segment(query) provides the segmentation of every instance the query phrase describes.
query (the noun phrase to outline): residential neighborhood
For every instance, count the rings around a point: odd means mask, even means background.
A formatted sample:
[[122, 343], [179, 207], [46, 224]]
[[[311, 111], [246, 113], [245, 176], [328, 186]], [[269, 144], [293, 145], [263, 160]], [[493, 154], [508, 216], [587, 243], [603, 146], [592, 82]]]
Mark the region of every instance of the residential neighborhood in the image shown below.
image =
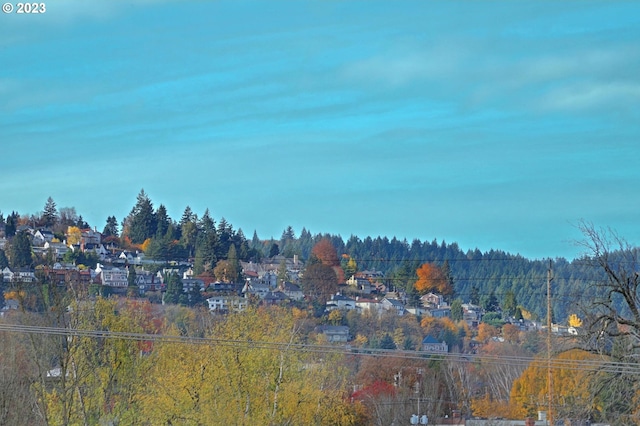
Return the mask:
[[[222, 332], [217, 327], [247, 318], [275, 315], [292, 322], [290, 339], [303, 350], [344, 357], [334, 368], [346, 367], [354, 390], [349, 400], [375, 411], [390, 397], [409, 410], [411, 397], [417, 389], [436, 424], [487, 424], [481, 419], [518, 418], [518, 424], [545, 424], [543, 418], [533, 419], [531, 411], [514, 396], [511, 387], [499, 386], [490, 358], [514, 352], [528, 363], [505, 363], [509, 385], [524, 392], [531, 392], [521, 380], [537, 368], [534, 360], [545, 351], [544, 341], [552, 338], [559, 356], [587, 357], [586, 352], [574, 354], [584, 333], [580, 318], [573, 314], [566, 321], [546, 323], [517, 300], [514, 285], [498, 297], [495, 288], [482, 293], [476, 285], [464, 287], [466, 271], [443, 256], [441, 261], [385, 263], [359, 258], [341, 239], [324, 234], [313, 237], [304, 229], [297, 238], [289, 226], [280, 240], [248, 239], [222, 218], [217, 226], [207, 211], [200, 219], [187, 208], [180, 223], [167, 217], [161, 204], [156, 211], [143, 190], [130, 216], [123, 221], [121, 234], [116, 219], [110, 216], [102, 233], [78, 219], [69, 225], [39, 226], [14, 213], [0, 221], [0, 260], [3, 294], [2, 320], [13, 321], [28, 312], [42, 315], [62, 309], [72, 316], [105, 304], [120, 315], [143, 311], [150, 315], [142, 329], [198, 336], [234, 336], [246, 327], [254, 330], [248, 341], [261, 345], [274, 345], [263, 318]], [[453, 258], [461, 256], [444, 244], [414, 244], [414, 250], [425, 250], [425, 259], [449, 252]], [[410, 250], [409, 244], [393, 240], [380, 240], [378, 244]], [[139, 350], [146, 356], [160, 356], [150, 342]], [[425, 389], [427, 371], [440, 386]], [[566, 410], [564, 418], [575, 422], [582, 418]], [[374, 243], [370, 239], [350, 241], [355, 246]], [[61, 373], [47, 379], [51, 383], [58, 381]], [[51, 365], [50, 371], [60, 371], [60, 365]], [[468, 252], [465, 259], [483, 254]], [[459, 374], [469, 374], [467, 385]], [[464, 386], [470, 386], [474, 392], [465, 394]], [[273, 320], [269, 326], [277, 327], [281, 320]], [[392, 410], [387, 414], [394, 418], [400, 413]], [[489, 393], [493, 385], [500, 393]], [[57, 308], [51, 303], [68, 303]]]

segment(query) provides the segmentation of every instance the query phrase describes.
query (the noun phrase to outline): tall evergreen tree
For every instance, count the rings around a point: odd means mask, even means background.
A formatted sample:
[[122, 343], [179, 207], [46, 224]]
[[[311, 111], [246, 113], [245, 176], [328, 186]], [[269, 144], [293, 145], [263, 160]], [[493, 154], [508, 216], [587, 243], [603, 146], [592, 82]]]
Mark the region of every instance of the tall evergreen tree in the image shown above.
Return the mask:
[[463, 314], [464, 314], [462, 306], [462, 301], [459, 299], [455, 299], [451, 304], [450, 315], [451, 313], [451, 319], [454, 321], [461, 321], [463, 318]]
[[218, 260], [219, 244], [218, 234], [213, 220], [210, 216], [208, 208], [199, 222], [199, 230], [196, 241], [194, 268], [196, 274], [198, 274], [213, 268]]
[[497, 312], [500, 308], [494, 289], [488, 295], [481, 297], [480, 302], [481, 307], [487, 312]]
[[5, 236], [8, 238], [15, 236], [18, 224], [19, 215], [17, 212], [13, 211], [12, 212], [6, 219], [5, 228]]
[[81, 229], [85, 229], [89, 228], [89, 224], [83, 219], [82, 215], [79, 215], [77, 221], [75, 225], [76, 226]]
[[43, 225], [47, 227], [51, 227], [57, 222], [58, 218], [58, 212], [56, 206], [56, 204], [53, 199], [49, 196], [44, 207], [43, 213], [42, 217]]
[[177, 273], [173, 272], [166, 277], [166, 291], [163, 298], [164, 303], [178, 304], [180, 300], [180, 297], [183, 293], [183, 284], [181, 279]]
[[227, 261], [232, 268], [231, 270], [235, 271], [235, 274], [230, 278], [232, 282], [242, 282], [241, 274], [242, 268], [239, 259], [237, 255], [237, 251], [234, 244], [231, 244], [228, 251], [227, 256]]
[[262, 247], [262, 242], [259, 238], [255, 229], [253, 235], [251, 242], [251, 248], [254, 249], [260, 250]]
[[157, 223], [152, 203], [143, 188], [137, 196], [137, 202], [130, 214], [129, 236], [134, 244], [141, 244], [148, 238], [154, 237], [156, 233]]
[[194, 256], [196, 248], [198, 232], [198, 220], [197, 215], [194, 214], [189, 206], [187, 205], [180, 221], [179, 234], [180, 243], [186, 253], [187, 258], [191, 258]]
[[505, 295], [503, 301], [502, 305], [502, 309], [505, 315], [510, 316], [515, 316], [517, 307], [517, 302], [515, 294], [512, 290], [508, 290]]
[[157, 226], [156, 227], [156, 237], [162, 237], [165, 235], [168, 228], [171, 223], [171, 219], [169, 217], [166, 208], [162, 203], [158, 208], [155, 213]]
[[31, 243], [28, 234], [23, 231], [17, 233], [10, 243], [9, 250], [9, 260], [11, 268], [29, 267], [33, 264], [31, 249]]
[[277, 284], [280, 285], [289, 280], [288, 275], [287, 267], [285, 259], [282, 259], [278, 267], [277, 272]]
[[471, 289], [470, 298], [470, 303], [474, 305], [479, 305], [480, 303], [480, 297], [479, 290], [477, 286], [473, 285]]
[[180, 225], [184, 225], [186, 223], [191, 222], [195, 222], [197, 221], [197, 217], [193, 212], [190, 206], [186, 206], [186, 207], [180, 220]]
[[218, 245], [217, 256], [221, 259], [225, 257], [229, 250], [230, 246], [233, 242], [234, 233], [232, 225], [222, 216], [218, 225], [217, 231], [219, 243]]
[[109, 216], [107, 219], [106, 224], [102, 233], [104, 237], [107, 237], [112, 236], [117, 237], [119, 236], [118, 223], [118, 222], [115, 216]]

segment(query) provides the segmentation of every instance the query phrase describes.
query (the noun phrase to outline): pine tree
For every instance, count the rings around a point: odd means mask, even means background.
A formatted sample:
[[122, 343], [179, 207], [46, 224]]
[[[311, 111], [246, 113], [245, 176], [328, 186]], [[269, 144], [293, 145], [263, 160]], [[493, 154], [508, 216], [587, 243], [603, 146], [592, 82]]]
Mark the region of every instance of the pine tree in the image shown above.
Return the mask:
[[168, 228], [171, 223], [171, 219], [169, 217], [167, 213], [166, 208], [162, 203], [158, 208], [155, 213], [157, 226], [156, 227], [156, 237], [162, 237], [165, 235]]
[[218, 249], [216, 253], [217, 257], [221, 259], [225, 257], [228, 252], [230, 246], [233, 242], [234, 234], [233, 228], [230, 223], [228, 223], [224, 217], [221, 218], [217, 228], [218, 240]]
[[52, 198], [53, 197], [48, 197], [48, 198], [44, 207], [42, 218], [44, 226], [48, 227], [52, 227], [56, 223], [58, 219], [58, 214], [56, 204]]
[[137, 202], [130, 214], [129, 236], [134, 244], [141, 244], [148, 238], [155, 236], [157, 227], [157, 223], [152, 202], [142, 188], [137, 197]]
[[473, 285], [471, 289], [470, 298], [470, 303], [474, 305], [479, 305], [480, 301], [480, 297], [479, 290], [477, 286]]
[[164, 303], [178, 304], [180, 300], [180, 297], [183, 293], [183, 285], [182, 281], [178, 275], [173, 271], [166, 279], [166, 291], [163, 298]]
[[180, 220], [180, 225], [184, 225], [186, 223], [191, 222], [195, 222], [197, 221], [197, 217], [192, 211], [190, 207], [191, 206], [186, 206], [186, 207]]
[[5, 236], [8, 238], [15, 236], [18, 224], [19, 215], [17, 212], [13, 211], [12, 212], [6, 219], [5, 228]]
[[251, 248], [253, 249], [260, 250], [262, 247], [262, 242], [259, 238], [255, 229], [253, 235], [251, 242]]
[[271, 246], [269, 253], [269, 257], [272, 258], [278, 255], [280, 251], [279, 248], [278, 244], [274, 242]]
[[22, 231], [22, 232], [17, 233], [11, 242], [9, 249], [9, 260], [12, 268], [28, 267], [32, 265], [31, 242], [26, 232]]
[[389, 333], [385, 333], [381, 339], [379, 344], [379, 348], [382, 349], [396, 349], [397, 347], [392, 337]]
[[242, 269], [237, 255], [237, 251], [234, 244], [231, 244], [228, 251], [227, 256], [227, 260], [229, 264], [232, 268], [232, 271], [235, 271], [230, 278], [232, 282], [242, 282], [241, 275], [241, 271]]
[[115, 216], [109, 216], [107, 219], [106, 224], [102, 233], [104, 237], [112, 236], [117, 237], [119, 236], [118, 226], [118, 222]]
[[451, 319], [456, 322], [462, 320], [463, 318], [463, 314], [462, 301], [459, 299], [455, 299], [451, 304], [450, 315], [451, 313]]
[[219, 237], [213, 220], [210, 216], [208, 208], [204, 214], [198, 225], [199, 231], [197, 235], [196, 242], [194, 267], [196, 275], [213, 268], [220, 257], [218, 256], [219, 250]]

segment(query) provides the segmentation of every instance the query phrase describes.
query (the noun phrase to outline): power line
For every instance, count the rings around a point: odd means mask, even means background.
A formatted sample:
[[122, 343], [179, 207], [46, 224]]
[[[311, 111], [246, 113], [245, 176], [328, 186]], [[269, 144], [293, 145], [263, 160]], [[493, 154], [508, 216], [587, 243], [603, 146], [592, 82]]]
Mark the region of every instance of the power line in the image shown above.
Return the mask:
[[[433, 361], [447, 361], [471, 363], [478, 362], [485, 365], [526, 367], [534, 365], [544, 369], [544, 360], [535, 357], [527, 356], [490, 355], [486, 354], [433, 353], [416, 351], [403, 351], [391, 349], [359, 348], [353, 348], [348, 345], [341, 346], [298, 343], [215, 338], [166, 335], [145, 333], [123, 332], [89, 329], [76, 329], [57, 327], [32, 326], [11, 324], [0, 324], [0, 331], [15, 333], [48, 335], [53, 336], [63, 336], [69, 338], [80, 337], [102, 339], [116, 339], [136, 341], [150, 341], [169, 344], [210, 345], [226, 346], [241, 349], [293, 350], [299, 352], [369, 357], [387, 357], [402, 360], [414, 360], [426, 362]], [[580, 360], [555, 358], [551, 360], [551, 368], [587, 372], [598, 372], [622, 374], [640, 374], [640, 363], [588, 359]]]

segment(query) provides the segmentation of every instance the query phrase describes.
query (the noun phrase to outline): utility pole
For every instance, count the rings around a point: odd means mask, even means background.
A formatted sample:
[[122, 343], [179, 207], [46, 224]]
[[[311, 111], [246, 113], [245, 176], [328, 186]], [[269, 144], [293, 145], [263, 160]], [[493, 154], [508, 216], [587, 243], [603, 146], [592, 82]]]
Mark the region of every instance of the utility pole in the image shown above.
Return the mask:
[[547, 425], [553, 425], [553, 415], [552, 411], [553, 405], [553, 390], [552, 381], [551, 358], [551, 347], [552, 325], [551, 287], [551, 283], [553, 279], [552, 266], [552, 262], [550, 258], [547, 279], [547, 362], [548, 396]]

